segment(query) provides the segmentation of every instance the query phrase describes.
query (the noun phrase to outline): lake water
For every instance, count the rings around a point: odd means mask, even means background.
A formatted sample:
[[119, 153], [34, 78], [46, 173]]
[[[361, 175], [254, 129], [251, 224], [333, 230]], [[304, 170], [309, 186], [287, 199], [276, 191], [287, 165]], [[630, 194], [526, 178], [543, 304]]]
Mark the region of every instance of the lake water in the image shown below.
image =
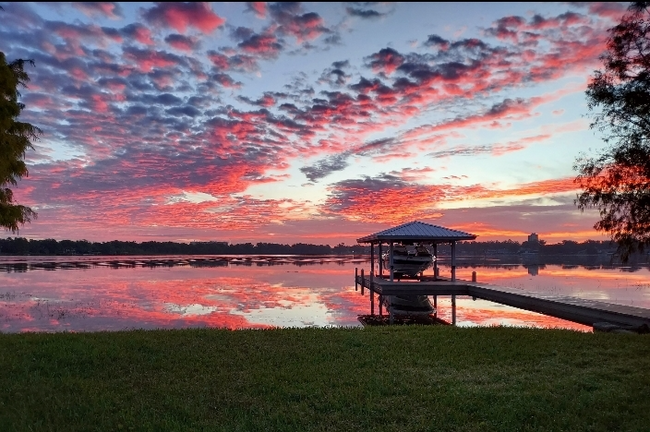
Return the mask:
[[[0, 327], [1, 332], [44, 332], [203, 327], [248, 328], [326, 326], [359, 326], [358, 315], [369, 313], [369, 298], [354, 290], [354, 267], [369, 269], [369, 264], [332, 257], [311, 260], [307, 257], [282, 259], [270, 266], [265, 259], [214, 263], [210, 266], [126, 267], [91, 266], [83, 269], [34, 269], [30, 264], [20, 268], [7, 263], [25, 258], [1, 257], [0, 262]], [[470, 280], [473, 271], [477, 271], [478, 281], [533, 291], [572, 296], [646, 308], [650, 308], [650, 267], [646, 264], [634, 268], [603, 265], [549, 264], [541, 266], [503, 263], [496, 265], [466, 265], [457, 268], [457, 278]], [[568, 328], [589, 331], [589, 327], [481, 300], [459, 297], [457, 303], [457, 324], [461, 326], [490, 325], [507, 325]], [[440, 318], [451, 320], [450, 298], [442, 297], [438, 301]], [[50, 257], [49, 260], [69, 261], [72, 257]], [[442, 261], [440, 274], [444, 275], [450, 270]]]

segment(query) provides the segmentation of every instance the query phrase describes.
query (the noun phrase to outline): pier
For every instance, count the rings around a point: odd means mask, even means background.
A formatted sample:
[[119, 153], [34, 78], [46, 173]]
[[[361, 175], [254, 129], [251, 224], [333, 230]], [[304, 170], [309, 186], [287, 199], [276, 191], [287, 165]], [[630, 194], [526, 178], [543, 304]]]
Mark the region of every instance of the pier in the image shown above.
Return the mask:
[[454, 281], [424, 277], [419, 280], [390, 281], [384, 278], [366, 276], [358, 273], [355, 278], [355, 286], [363, 291], [368, 290], [371, 298], [371, 316], [375, 312], [375, 295], [380, 297], [376, 300], [379, 304], [382, 296], [401, 294], [406, 295], [448, 296], [452, 296], [452, 324], [456, 324], [455, 296], [462, 295], [486, 300], [598, 328], [603, 322], [624, 329], [639, 329], [650, 326], [650, 309], [615, 304], [593, 300], [535, 292], [524, 291], [519, 289], [459, 280]]
[[[355, 289], [361, 289], [361, 295], [368, 289], [370, 300], [370, 314], [375, 316], [375, 297], [378, 296], [377, 303], [380, 316], [382, 313], [383, 299], [388, 296], [433, 296], [433, 304], [436, 309], [438, 296], [451, 296], [451, 324], [456, 325], [456, 296], [460, 295], [473, 297], [570, 321], [605, 331], [626, 330], [641, 332], [650, 332], [650, 309], [614, 304], [601, 301], [543, 293], [527, 291], [477, 282], [475, 273], [472, 281], [456, 280], [456, 270], [455, 243], [462, 240], [474, 240], [475, 235], [430, 224], [414, 221], [360, 238], [358, 243], [369, 243], [371, 247], [370, 273], [365, 274], [363, 269], [355, 269]], [[451, 244], [451, 266], [450, 277], [441, 277], [434, 257], [432, 276], [420, 274], [416, 277], [400, 278], [394, 270], [393, 261], [394, 244], [416, 243], [431, 245], [436, 256], [439, 243]], [[382, 258], [382, 244], [388, 246], [386, 264]], [[394, 318], [394, 311], [389, 308], [387, 310], [391, 324]], [[379, 249], [375, 266], [375, 247]], [[388, 274], [384, 275], [384, 269], [387, 265]]]

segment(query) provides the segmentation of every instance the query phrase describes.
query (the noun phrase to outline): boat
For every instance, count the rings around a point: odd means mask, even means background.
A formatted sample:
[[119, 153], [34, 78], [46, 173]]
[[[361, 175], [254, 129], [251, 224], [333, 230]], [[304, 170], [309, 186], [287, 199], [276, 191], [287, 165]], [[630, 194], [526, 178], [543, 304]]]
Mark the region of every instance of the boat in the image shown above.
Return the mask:
[[436, 310], [429, 299], [427, 295], [392, 295], [383, 297], [382, 301], [385, 308], [394, 315], [430, 315], [436, 312]]
[[[415, 245], [416, 246], [399, 244], [393, 246], [393, 272], [396, 277], [404, 276], [409, 277], [415, 277], [432, 265], [435, 258], [425, 246], [421, 244]], [[385, 252], [382, 257], [385, 268], [390, 270], [390, 252]]]

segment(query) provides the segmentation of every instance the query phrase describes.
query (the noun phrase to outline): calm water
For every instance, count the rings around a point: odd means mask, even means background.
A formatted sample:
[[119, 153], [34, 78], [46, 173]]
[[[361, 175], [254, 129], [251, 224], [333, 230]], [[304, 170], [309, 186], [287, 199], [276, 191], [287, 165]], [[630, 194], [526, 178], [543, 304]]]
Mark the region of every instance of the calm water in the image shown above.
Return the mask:
[[[180, 266], [170, 267], [135, 267], [115, 268], [96, 266], [85, 269], [68, 269], [15, 271], [10, 266], [0, 273], [0, 332], [40, 331], [92, 331], [143, 328], [225, 327], [238, 328], [329, 326], [359, 326], [357, 315], [369, 313], [369, 298], [354, 290], [354, 267], [369, 269], [369, 263], [320, 260], [268, 265], [262, 260], [251, 263], [223, 263], [209, 267]], [[472, 271], [476, 271], [479, 281], [534, 291], [545, 292], [650, 308], [650, 270], [647, 265], [638, 268], [601, 266], [565, 265], [528, 266], [514, 265], [468, 266], [457, 268], [457, 278], [470, 280]], [[464, 326], [501, 324], [591, 330], [581, 325], [481, 300], [459, 297], [457, 304], [457, 323]], [[440, 298], [439, 303], [439, 317], [451, 320], [450, 298]], [[443, 263], [440, 273], [444, 275], [450, 270]]]

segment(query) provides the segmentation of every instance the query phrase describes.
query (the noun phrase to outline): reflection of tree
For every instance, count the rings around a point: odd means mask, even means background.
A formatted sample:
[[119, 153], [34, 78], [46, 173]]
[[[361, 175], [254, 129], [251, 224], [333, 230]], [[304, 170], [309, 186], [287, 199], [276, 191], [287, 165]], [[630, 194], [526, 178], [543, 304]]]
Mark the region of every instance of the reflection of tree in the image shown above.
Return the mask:
[[529, 275], [536, 276], [538, 275], [540, 266], [538, 265], [528, 265], [527, 267], [527, 271]]

